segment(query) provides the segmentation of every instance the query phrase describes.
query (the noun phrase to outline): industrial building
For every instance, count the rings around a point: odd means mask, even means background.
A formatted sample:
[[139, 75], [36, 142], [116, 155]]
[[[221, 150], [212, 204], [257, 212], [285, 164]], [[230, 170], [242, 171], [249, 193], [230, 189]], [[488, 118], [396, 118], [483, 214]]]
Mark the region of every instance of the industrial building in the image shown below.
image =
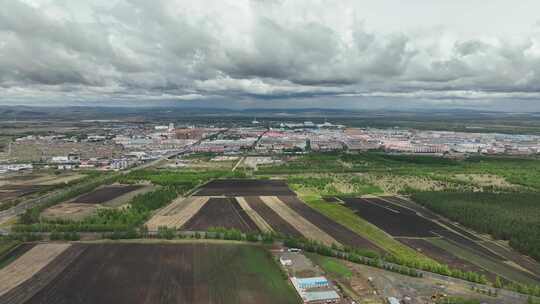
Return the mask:
[[341, 298], [339, 294], [332, 287], [329, 281], [325, 277], [319, 276], [318, 277], [300, 278], [295, 277], [291, 277], [290, 279], [294, 287], [305, 304], [310, 304], [335, 303], [339, 302]]

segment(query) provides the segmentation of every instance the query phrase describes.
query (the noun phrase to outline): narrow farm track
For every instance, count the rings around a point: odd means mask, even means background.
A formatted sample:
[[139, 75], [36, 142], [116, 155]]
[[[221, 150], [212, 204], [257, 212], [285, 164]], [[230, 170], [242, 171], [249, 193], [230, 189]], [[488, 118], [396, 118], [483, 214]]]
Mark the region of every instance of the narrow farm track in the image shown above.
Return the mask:
[[242, 209], [234, 199], [228, 198], [221, 198], [211, 197], [203, 207], [182, 226], [182, 229], [192, 231], [205, 231], [212, 227], [220, 227], [230, 229], [237, 229], [243, 232], [247, 232], [258, 231], [257, 226]]
[[176, 228], [177, 229], [184, 225], [196, 214], [200, 211], [210, 198], [207, 197], [192, 197], [187, 199], [179, 198], [172, 203], [160, 211], [149, 220], [146, 225], [150, 231], [156, 231], [160, 227]]
[[38, 244], [24, 254], [16, 260], [4, 268], [0, 270], [0, 296], [3, 296], [11, 290], [30, 278], [42, 269], [70, 246], [70, 244]]
[[320, 213], [303, 202], [297, 196], [280, 196], [279, 199], [289, 206], [292, 209], [298, 213], [298, 214], [312, 223], [328, 234], [342, 244], [350, 247], [368, 249], [377, 252], [383, 253], [385, 251], [369, 240], [359, 235], [353, 231], [331, 219]]
[[262, 232], [272, 232], [274, 231], [270, 225], [264, 220], [264, 218], [259, 215], [256, 211], [252, 209], [244, 197], [236, 197], [236, 200], [240, 206], [244, 211], [252, 220]]
[[269, 207], [274, 211], [282, 218], [290, 224], [305, 237], [311, 239], [319, 241], [327, 245], [340, 244], [338, 241], [316, 226], [300, 215], [277, 197], [275, 196], [261, 196], [261, 200]]
[[258, 214], [271, 226], [273, 230], [284, 235], [299, 237], [303, 235], [293, 226], [281, 217], [274, 211], [263, 202], [260, 197], [256, 196], [243, 197], [250, 207]]

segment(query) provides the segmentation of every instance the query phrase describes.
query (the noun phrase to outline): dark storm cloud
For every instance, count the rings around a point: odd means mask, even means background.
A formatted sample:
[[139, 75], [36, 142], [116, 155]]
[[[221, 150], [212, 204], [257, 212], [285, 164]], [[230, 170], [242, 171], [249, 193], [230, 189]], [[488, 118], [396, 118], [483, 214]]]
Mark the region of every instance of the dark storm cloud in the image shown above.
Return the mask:
[[3, 103], [37, 99], [52, 101], [125, 99], [130, 101], [220, 99], [253, 99], [268, 102], [278, 99], [340, 98], [344, 96], [433, 100], [438, 101], [448, 99], [485, 100], [501, 98], [535, 98], [540, 96], [540, 35], [532, 26], [519, 37], [489, 34], [456, 35], [451, 28], [434, 24], [419, 30], [390, 30], [382, 25], [370, 28], [370, 9], [355, 2], [311, 1], [235, 1], [117, 0], [113, 1], [17, 0], [0, 0], [0, 85], [4, 94]]

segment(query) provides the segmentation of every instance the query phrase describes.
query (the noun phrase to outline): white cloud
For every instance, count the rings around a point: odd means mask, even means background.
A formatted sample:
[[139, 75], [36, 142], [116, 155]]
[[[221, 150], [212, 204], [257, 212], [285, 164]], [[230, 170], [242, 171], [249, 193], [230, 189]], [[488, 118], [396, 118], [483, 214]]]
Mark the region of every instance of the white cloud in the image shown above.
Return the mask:
[[[202, 1], [166, 0], [149, 1], [145, 0], [78, 1], [70, 0], [0, 0], [0, 87], [4, 92], [3, 103], [16, 102], [26, 99], [43, 99], [69, 102], [70, 98], [101, 100], [205, 100], [211, 98], [260, 98], [269, 103], [268, 98], [295, 98], [299, 96], [346, 96], [438, 100], [457, 98], [469, 100], [502, 99], [536, 99], [540, 90], [540, 35], [534, 10], [540, 8], [537, 2], [526, 0], [527, 6], [495, 0], [488, 6], [458, 0], [446, 3], [423, 0], [400, 1], [388, 0], [373, 2], [314, 0], [206, 0]], [[496, 22], [488, 22], [485, 9]]]

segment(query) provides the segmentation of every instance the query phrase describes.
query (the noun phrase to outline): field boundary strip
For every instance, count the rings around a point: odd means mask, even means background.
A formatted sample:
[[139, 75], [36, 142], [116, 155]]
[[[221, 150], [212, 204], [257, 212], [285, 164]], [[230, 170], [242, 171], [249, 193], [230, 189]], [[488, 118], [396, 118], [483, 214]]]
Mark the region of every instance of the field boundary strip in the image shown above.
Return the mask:
[[310, 239], [314, 239], [319, 241], [327, 245], [335, 244], [340, 245], [338, 241], [300, 215], [295, 211], [284, 203], [276, 196], [260, 196], [261, 200], [269, 207], [273, 210], [281, 217], [289, 223], [305, 237]]
[[1, 296], [30, 278], [42, 269], [59, 255], [71, 246], [70, 244], [38, 244], [9, 265], [0, 270], [0, 296]]
[[191, 197], [189, 198], [180, 200], [180, 199], [175, 200], [170, 208], [166, 208], [165, 212], [154, 216], [147, 223], [148, 230], [155, 231], [160, 227], [180, 228], [188, 222], [193, 216], [199, 212], [209, 199], [208, 197]]
[[254, 210], [250, 207], [248, 203], [245, 199], [244, 197], [236, 197], [237, 202], [240, 206], [253, 221], [261, 231], [266, 232], [274, 232], [273, 228]]

